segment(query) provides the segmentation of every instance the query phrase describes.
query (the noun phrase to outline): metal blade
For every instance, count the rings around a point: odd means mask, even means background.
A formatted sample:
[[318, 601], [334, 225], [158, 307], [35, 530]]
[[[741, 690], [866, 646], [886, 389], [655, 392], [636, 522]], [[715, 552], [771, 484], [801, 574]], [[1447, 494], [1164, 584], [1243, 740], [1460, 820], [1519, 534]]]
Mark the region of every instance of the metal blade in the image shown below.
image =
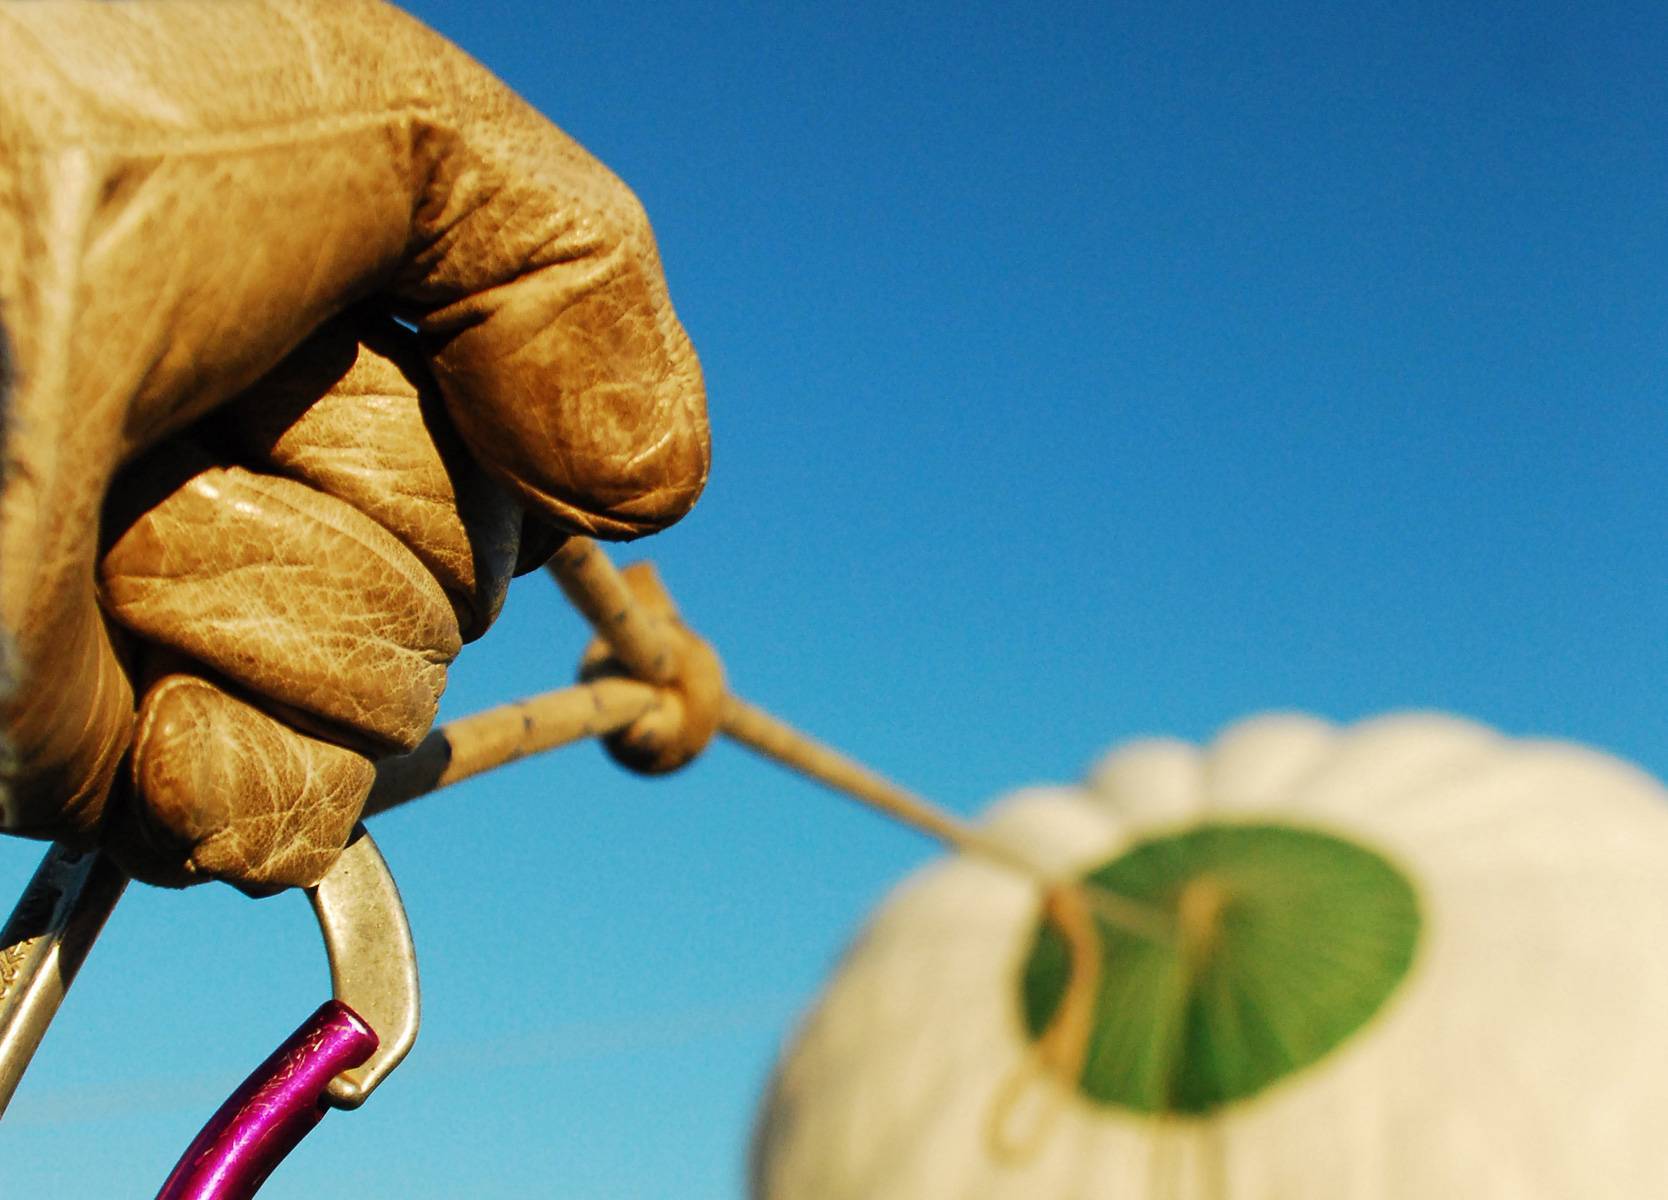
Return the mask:
[[56, 845], [50, 848], [0, 934], [0, 1115], [4, 1112], [78, 970], [122, 894], [129, 878], [102, 853]]
[[404, 1057], [415, 1041], [421, 1013], [415, 950], [406, 914], [393, 878], [371, 838], [361, 826], [321, 883], [308, 891], [329, 955], [334, 997], [349, 1007], [375, 1031], [380, 1045], [363, 1065], [338, 1074], [327, 1089], [332, 1106], [351, 1109], [359, 1106]]

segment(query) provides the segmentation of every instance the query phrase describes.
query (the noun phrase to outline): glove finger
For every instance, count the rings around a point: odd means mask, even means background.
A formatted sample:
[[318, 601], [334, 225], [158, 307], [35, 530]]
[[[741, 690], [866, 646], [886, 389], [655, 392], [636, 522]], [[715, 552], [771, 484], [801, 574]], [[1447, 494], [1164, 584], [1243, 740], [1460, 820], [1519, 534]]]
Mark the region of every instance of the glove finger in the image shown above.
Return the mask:
[[0, 82], [0, 248], [19, 255], [0, 264], [0, 301], [22, 371], [16, 404], [32, 422], [73, 408], [80, 437], [57, 436], [33, 455], [39, 463], [69, 447], [75, 474], [103, 474], [253, 384], [319, 325], [351, 303], [373, 294], [419, 322], [464, 438], [527, 498], [576, 528], [630, 537], [672, 521], [694, 502], [709, 456], [700, 369], [671, 307], [653, 238], [637, 198], [598, 162], [454, 45], [389, 5], [318, 0], [234, 0], [208, 5], [16, 5], [0, 9], [0, 46], [31, 46], [7, 55]]
[[431, 574], [397, 538], [348, 504], [289, 479], [215, 465], [175, 442], [124, 479], [123, 499], [141, 510], [118, 533], [100, 563], [103, 606], [115, 620], [152, 643], [167, 646], [211, 667], [256, 695], [270, 698], [375, 751], [412, 749], [432, 724], [448, 665], [461, 646], [453, 608]]
[[452, 428], [413, 336], [390, 321], [341, 319], [328, 325], [217, 417], [216, 427], [246, 462], [298, 481], [344, 501], [396, 536], [438, 581], [455, 607], [465, 641], [482, 635], [499, 612], [519, 554], [522, 509], [470, 456]]
[[450, 413], [467, 443], [531, 511], [570, 531], [626, 539], [657, 531], [687, 513], [704, 486], [711, 457], [703, 382], [697, 358], [672, 309], [652, 232], [640, 203], [625, 186], [489, 75], [458, 72], [451, 87], [469, 100], [455, 110], [458, 140], [438, 162], [434, 191], [445, 203], [419, 215], [428, 248], [397, 278], [394, 289], [422, 334]]
[[223, 879], [251, 891], [316, 884], [346, 843], [374, 779], [374, 767], [364, 755], [297, 730], [196, 674], [166, 673], [146, 691], [139, 710], [131, 758], [131, 826], [107, 842], [129, 872], [150, 882], [179, 886], [208, 879]]
[[[483, 629], [496, 613], [517, 556], [521, 510], [466, 454], [450, 426], [410, 335], [388, 322], [344, 318], [324, 327], [251, 391], [236, 399], [203, 434], [217, 446], [347, 503], [398, 537], [438, 580], [461, 617]], [[135, 737], [128, 807], [109, 826], [107, 840], [133, 871], [149, 881], [179, 885], [217, 877], [251, 892], [313, 882], [338, 852], [362, 806], [373, 772], [365, 756], [310, 735], [194, 674], [176, 669], [145, 693]], [[129, 501], [145, 509], [153, 538], [167, 540], [198, 524], [174, 511], [192, 487], [182, 483], [160, 504], [151, 495]], [[199, 461], [177, 472], [190, 479], [208, 464]], [[119, 552], [106, 558], [107, 572], [125, 563]], [[236, 528], [242, 506], [233, 500], [230, 523]]]
[[[462, 450], [408, 334], [389, 323], [345, 318], [328, 324], [251, 391], [229, 405], [199, 437], [223, 451], [268, 468], [321, 492], [316, 501], [334, 513], [342, 502], [398, 537], [436, 578], [459, 614], [484, 628], [496, 612], [517, 557], [521, 510]], [[256, 694], [241, 699], [176, 664], [142, 701], [126, 800], [107, 823], [106, 841], [136, 875], [153, 882], [181, 885], [216, 877], [253, 893], [316, 880], [345, 841], [370, 785], [372, 768], [365, 756], [291, 727], [341, 713], [261, 710], [273, 700]], [[143, 513], [105, 555], [107, 593], [127, 595], [144, 571], [173, 569], [188, 555], [194, 584], [168, 586], [167, 597], [199, 608], [235, 604], [254, 614], [274, 607], [269, 587], [249, 591], [243, 564], [225, 559], [223, 544], [249, 545], [250, 500], [214, 484], [226, 511], [206, 512], [201, 501], [212, 463], [181, 445], [157, 453], [117, 484], [129, 509]], [[185, 619], [176, 630], [162, 628], [173, 616], [149, 607], [150, 592], [125, 617], [147, 633], [213, 663], [262, 654], [260, 642], [219, 645], [212, 625]], [[340, 562], [341, 555], [303, 521], [286, 523], [300, 556], [305, 538], [323, 562]], [[187, 590], [211, 578], [220, 595], [207, 602]], [[278, 620], [304, 619], [309, 637], [320, 631], [290, 604]], [[405, 670], [399, 661], [386, 661], [372, 679]], [[308, 700], [294, 691], [282, 697], [292, 704]], [[339, 606], [326, 594], [325, 607], [339, 617]]]
[[689, 511], [706, 481], [710, 452], [700, 368], [687, 338], [671, 315], [645, 220], [623, 192], [616, 224], [595, 246], [561, 251], [582, 256], [541, 266], [507, 284], [417, 318], [432, 353], [432, 365], [458, 429], [478, 458], [502, 478], [523, 504], [564, 529], [612, 538], [635, 538], [661, 529]]

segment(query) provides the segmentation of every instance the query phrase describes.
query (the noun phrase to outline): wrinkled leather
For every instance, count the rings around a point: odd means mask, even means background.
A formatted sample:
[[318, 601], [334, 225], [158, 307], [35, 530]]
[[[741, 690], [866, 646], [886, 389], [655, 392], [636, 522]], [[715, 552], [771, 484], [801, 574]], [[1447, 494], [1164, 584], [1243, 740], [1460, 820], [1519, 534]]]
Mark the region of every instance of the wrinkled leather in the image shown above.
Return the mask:
[[463, 638], [479, 637], [497, 616], [518, 558], [523, 510], [470, 456], [445, 415], [443, 402], [413, 339], [395, 326], [343, 321], [328, 326], [230, 407], [221, 424], [239, 453], [351, 504], [400, 539], [442, 585], [456, 609]]
[[[192, 436], [170, 438], [118, 476], [105, 517], [107, 547], [99, 563], [100, 597], [107, 614], [140, 638], [131, 657], [149, 667], [126, 773], [128, 812], [106, 825], [105, 839], [131, 874], [174, 885], [217, 876], [252, 891], [315, 881], [349, 834], [375, 776], [371, 755], [413, 748], [432, 722], [448, 665], [460, 647], [456, 593], [472, 590], [501, 598], [518, 550], [520, 509], [460, 451], [444, 412], [424, 403], [435, 392], [407, 332], [358, 317], [334, 322]], [[365, 405], [364, 437], [353, 437], [354, 413]]]
[[411, 750], [432, 724], [448, 666], [461, 646], [454, 612], [436, 580], [395, 536], [343, 501], [283, 477], [205, 463], [122, 532], [100, 562], [101, 595], [108, 614], [147, 640], [179, 651], [248, 689], [333, 723], [378, 750]]
[[113, 844], [124, 864], [133, 872], [159, 882], [182, 885], [203, 878], [226, 878], [256, 888], [312, 884], [324, 873], [351, 832], [376, 774], [369, 758], [323, 739], [305, 734], [196, 675], [172, 673], [146, 691], [138, 718], [132, 760], [133, 786], [145, 803], [138, 809], [139, 827]]
[[[622, 184], [464, 54], [413, 19], [373, 0], [0, 0], [0, 315], [12, 361], [0, 451], [0, 612], [12, 691], [0, 704], [0, 823], [16, 832], [89, 840], [110, 829], [150, 828], [147, 851], [175, 846], [171, 870], [250, 883], [304, 881], [337, 847], [367, 758], [421, 737], [457, 643], [489, 623], [519, 548], [519, 507], [532, 527], [630, 538], [659, 529], [689, 509], [706, 478], [708, 441], [699, 367], [670, 306], [646, 219]], [[417, 327], [415, 350], [376, 353], [383, 332], [335, 329], [283, 362], [321, 324], [351, 306], [398, 313]], [[133, 675], [155, 644], [184, 653], [190, 665], [136, 692]], [[124, 631], [113, 636], [94, 589], [102, 514], [109, 511], [101, 594]], [[138, 713], [142, 744], [121, 775]], [[165, 445], [191, 426], [191, 448]]]

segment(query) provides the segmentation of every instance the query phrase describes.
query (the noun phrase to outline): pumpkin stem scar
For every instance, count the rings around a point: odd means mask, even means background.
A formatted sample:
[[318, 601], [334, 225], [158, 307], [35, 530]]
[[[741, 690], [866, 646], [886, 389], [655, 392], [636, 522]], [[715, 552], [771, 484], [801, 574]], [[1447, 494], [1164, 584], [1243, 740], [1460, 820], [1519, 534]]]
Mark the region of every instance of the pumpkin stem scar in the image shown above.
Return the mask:
[[1166, 941], [1143, 940], [1091, 910], [1094, 953], [1099, 956], [1086, 1038], [1082, 1033], [1085, 942], [1069, 903], [1048, 903], [1038, 920], [1032, 947], [1016, 979], [1020, 1014], [1036, 1055], [1062, 1070], [1075, 1063], [1071, 1089], [1088, 1102], [1153, 1115], [1204, 1116], [1253, 1097], [1275, 1082], [1328, 1056], [1352, 1037], [1394, 995], [1412, 964], [1424, 920], [1413, 884], [1393, 864], [1365, 846], [1317, 830], [1269, 822], [1257, 824], [1208, 823], [1140, 842], [1088, 872], [1083, 882], [1169, 913], [1175, 934]]

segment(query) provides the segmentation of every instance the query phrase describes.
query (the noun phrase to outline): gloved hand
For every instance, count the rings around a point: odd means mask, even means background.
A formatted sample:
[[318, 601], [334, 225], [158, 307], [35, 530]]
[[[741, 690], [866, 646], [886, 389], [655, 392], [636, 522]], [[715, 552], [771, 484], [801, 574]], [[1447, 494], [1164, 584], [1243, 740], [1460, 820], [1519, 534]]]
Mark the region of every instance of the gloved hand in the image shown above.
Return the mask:
[[177, 883], [211, 874], [253, 888], [316, 880], [342, 843], [369, 787], [372, 757], [414, 745], [431, 722], [447, 662], [492, 617], [528, 526], [549, 550], [549, 528], [623, 538], [655, 531], [687, 512], [705, 480], [709, 446], [698, 363], [672, 312], [642, 209], [620, 182], [464, 54], [416, 21], [374, 0], [0, 0], [0, 645], [0, 826], [17, 833], [104, 842], [146, 877]]

